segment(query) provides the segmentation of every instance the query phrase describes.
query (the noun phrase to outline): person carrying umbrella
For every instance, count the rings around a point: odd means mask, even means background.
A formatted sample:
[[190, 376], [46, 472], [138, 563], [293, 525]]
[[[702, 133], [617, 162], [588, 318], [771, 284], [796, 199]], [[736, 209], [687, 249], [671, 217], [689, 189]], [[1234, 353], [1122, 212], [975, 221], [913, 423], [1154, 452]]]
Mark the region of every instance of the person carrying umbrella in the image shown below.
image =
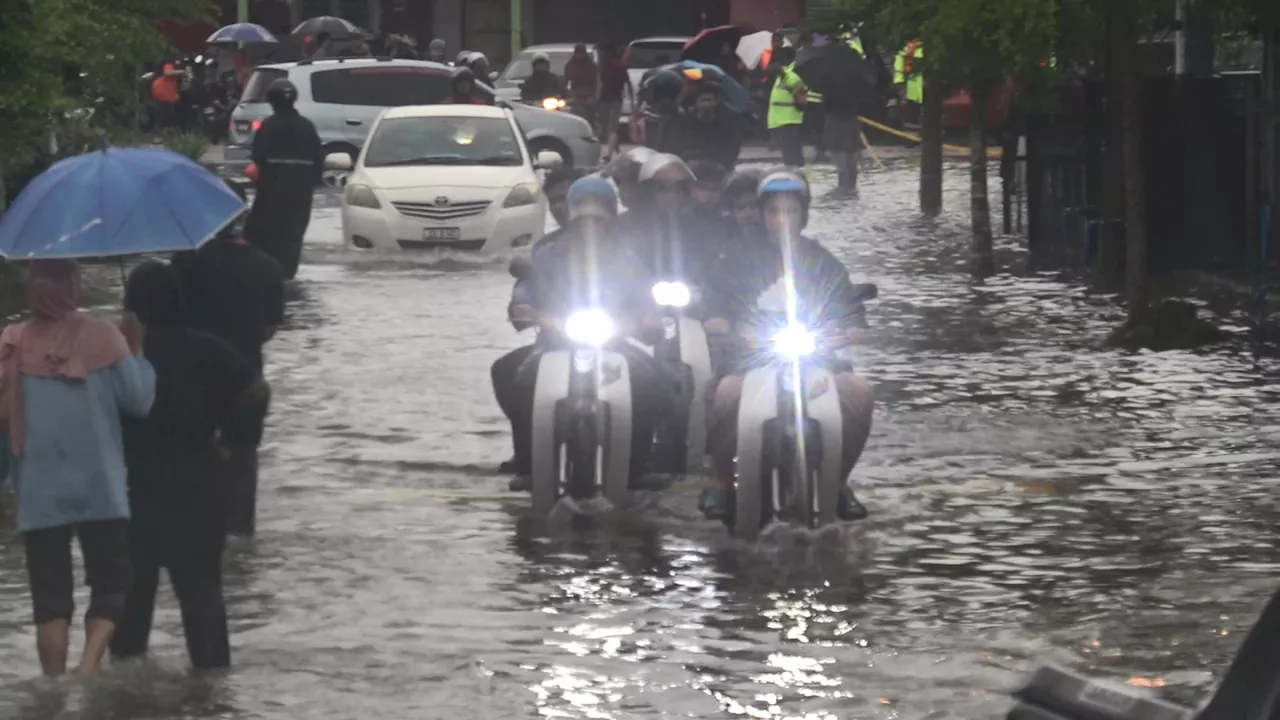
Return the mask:
[[294, 106], [298, 92], [292, 81], [282, 78], [272, 82], [266, 92], [274, 114], [263, 121], [253, 140], [252, 161], [258, 168], [257, 192], [246, 226], [246, 234], [250, 241], [273, 256], [280, 264], [287, 280], [296, 277], [305, 232], [309, 223], [314, 190], [320, 181], [324, 163], [324, 152], [314, 124], [298, 113]]
[[80, 672], [96, 673], [123, 612], [131, 577], [128, 535], [130, 514], [121, 424], [121, 416], [142, 417], [148, 414], [155, 396], [156, 376], [152, 365], [143, 358], [143, 329], [130, 314], [118, 326], [81, 314], [81, 267], [72, 259], [35, 259], [28, 268], [26, 291], [32, 319], [6, 327], [0, 337], [0, 427], [5, 433], [6, 464], [11, 464], [18, 499], [17, 524], [24, 541], [39, 659], [44, 675], [54, 676], [66, 673], [70, 623], [74, 613], [75, 578], [70, 545], [73, 537], [79, 538], [90, 594]]
[[769, 95], [768, 128], [782, 151], [784, 165], [792, 167], [804, 167], [803, 143], [804, 107], [807, 101], [805, 84], [794, 70], [796, 51], [790, 47], [784, 47], [774, 53], [783, 64]]

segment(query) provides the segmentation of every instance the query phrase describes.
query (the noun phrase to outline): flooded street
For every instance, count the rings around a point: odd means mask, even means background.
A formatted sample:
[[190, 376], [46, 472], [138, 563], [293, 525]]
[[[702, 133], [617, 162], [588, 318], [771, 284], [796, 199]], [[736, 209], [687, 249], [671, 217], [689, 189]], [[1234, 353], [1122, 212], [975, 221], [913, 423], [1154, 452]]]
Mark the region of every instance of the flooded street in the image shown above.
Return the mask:
[[[906, 720], [1001, 717], [1011, 702], [1004, 693], [1041, 660], [1160, 687], [1163, 696], [1190, 703], [1209, 691], [1280, 575], [1276, 474], [1280, 463], [1277, 365], [1231, 346], [1205, 353], [1123, 354], [1093, 350], [1122, 317], [1110, 299], [1027, 269], [1020, 239], [1002, 242], [999, 277], [978, 286], [967, 275], [968, 168], [949, 168], [947, 213], [935, 222], [917, 218], [915, 167], [897, 160], [885, 170], [866, 170], [860, 200], [817, 200], [810, 230], [881, 294], [868, 311], [874, 334], [858, 359], [879, 393], [875, 429], [854, 480], [872, 518], [847, 531], [842, 551], [817, 553], [781, 544], [741, 547], [696, 513], [696, 482], [642, 498], [623, 524], [547, 536], [527, 520], [528, 496], [511, 494], [493, 469], [510, 454], [509, 432], [488, 383], [491, 361], [525, 341], [503, 321], [511, 282], [504, 259], [367, 257], [342, 251], [338, 213], [331, 200], [315, 213], [288, 324], [267, 349], [274, 408], [263, 453], [257, 538], [228, 551], [226, 578], [235, 668], [227, 674], [190, 675], [176, 603], [165, 586], [149, 660], [117, 664], [91, 683], [66, 679], [58, 689], [32, 679], [38, 670], [20, 539], [12, 531], [12, 495], [0, 496], [0, 718], [362, 718], [895, 718]], [[819, 194], [834, 184], [828, 167], [814, 173]]]

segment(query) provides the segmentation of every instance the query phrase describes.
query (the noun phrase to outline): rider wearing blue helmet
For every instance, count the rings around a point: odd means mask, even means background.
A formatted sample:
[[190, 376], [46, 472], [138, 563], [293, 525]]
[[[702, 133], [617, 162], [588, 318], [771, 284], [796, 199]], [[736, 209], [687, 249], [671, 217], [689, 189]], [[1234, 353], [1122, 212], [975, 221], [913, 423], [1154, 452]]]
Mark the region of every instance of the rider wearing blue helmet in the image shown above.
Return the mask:
[[[820, 330], [827, 337], [839, 336], [854, 342], [866, 324], [863, 303], [844, 265], [817, 242], [801, 234], [808, 221], [810, 190], [804, 178], [788, 170], [767, 175], [757, 187], [763, 226], [759, 231], [746, 232], [734, 246], [734, 251], [721, 256], [708, 274], [710, 281], [704, 292], [708, 335], [721, 338], [758, 337], [760, 318], [773, 309], [773, 300], [785, 291], [787, 275], [791, 277], [798, 320], [813, 330]], [[704, 498], [703, 511], [709, 518], [727, 519], [735, 505], [733, 496], [736, 448], [736, 423], [745, 372], [768, 358], [749, 352], [727, 354], [723, 380], [718, 383], [709, 422], [709, 441], [715, 465], [717, 487]], [[844, 418], [844, 456], [841, 464], [846, 477], [851, 472], [865, 445], [871, 427], [873, 395], [870, 385], [847, 366], [833, 369]], [[842, 491], [838, 514], [845, 519], [856, 519], [866, 514], [847, 485]]]
[[539, 350], [556, 349], [564, 343], [558, 324], [574, 310], [592, 306], [606, 311], [622, 331], [610, 348], [626, 356], [633, 390], [632, 449], [633, 481], [647, 464], [657, 417], [667, 409], [670, 393], [664, 393], [659, 370], [653, 358], [627, 341], [625, 337], [650, 338], [662, 329], [651, 295], [651, 275], [644, 262], [617, 239], [618, 196], [611, 182], [593, 174], [575, 181], [567, 195], [569, 222], [558, 236], [538, 244], [531, 255], [529, 272], [517, 283], [508, 313], [516, 325], [536, 325], [540, 330], [533, 353], [518, 371], [512, 415], [517, 475], [511, 486], [513, 490], [528, 490], [530, 483], [527, 475], [531, 462], [531, 415]]

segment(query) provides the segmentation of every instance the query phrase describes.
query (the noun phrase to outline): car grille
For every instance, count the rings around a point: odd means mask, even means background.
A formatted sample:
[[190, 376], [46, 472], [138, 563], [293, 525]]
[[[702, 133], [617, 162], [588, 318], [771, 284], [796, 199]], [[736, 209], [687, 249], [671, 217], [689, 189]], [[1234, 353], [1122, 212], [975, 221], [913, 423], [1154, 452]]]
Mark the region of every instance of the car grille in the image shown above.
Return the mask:
[[462, 219], [482, 215], [490, 204], [490, 200], [476, 202], [462, 202], [441, 206], [431, 203], [393, 202], [393, 206], [400, 214], [410, 217], [441, 221]]
[[402, 250], [424, 250], [441, 249], [467, 251], [478, 251], [482, 249], [486, 241], [485, 239], [455, 241], [457, 242], [444, 241], [406, 240], [402, 239], [397, 241]]

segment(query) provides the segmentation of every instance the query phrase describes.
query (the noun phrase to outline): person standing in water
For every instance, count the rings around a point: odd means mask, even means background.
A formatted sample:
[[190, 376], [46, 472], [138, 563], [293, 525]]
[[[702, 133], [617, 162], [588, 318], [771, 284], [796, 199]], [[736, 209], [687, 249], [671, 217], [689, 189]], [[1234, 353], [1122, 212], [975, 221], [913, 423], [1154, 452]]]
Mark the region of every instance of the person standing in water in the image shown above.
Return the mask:
[[72, 536], [79, 538], [91, 598], [85, 615], [86, 639], [79, 672], [97, 672], [123, 610], [131, 579], [128, 537], [130, 513], [120, 417], [145, 417], [154, 399], [156, 379], [151, 363], [142, 358], [143, 328], [128, 313], [119, 327], [78, 313], [81, 291], [80, 267], [72, 260], [34, 260], [29, 268], [26, 292], [32, 319], [7, 327], [0, 336], [0, 427], [6, 432], [18, 500], [18, 530], [23, 534], [40, 664], [45, 675], [54, 676], [66, 673], [75, 584], [71, 547]]
[[143, 654], [148, 646], [160, 569], [165, 568], [179, 601], [189, 658], [197, 670], [230, 666], [229, 636], [222, 587], [222, 559], [231, 498], [218, 468], [234, 452], [230, 448], [255, 443], [269, 392], [257, 372], [229, 343], [211, 334], [190, 329], [179, 275], [170, 265], [150, 260], [132, 271], [125, 287], [125, 306], [147, 327], [143, 354], [156, 370], [157, 386], [155, 401], [147, 418], [125, 420], [124, 431], [131, 512], [130, 542], [134, 577], [119, 627], [109, 646], [114, 658]]

